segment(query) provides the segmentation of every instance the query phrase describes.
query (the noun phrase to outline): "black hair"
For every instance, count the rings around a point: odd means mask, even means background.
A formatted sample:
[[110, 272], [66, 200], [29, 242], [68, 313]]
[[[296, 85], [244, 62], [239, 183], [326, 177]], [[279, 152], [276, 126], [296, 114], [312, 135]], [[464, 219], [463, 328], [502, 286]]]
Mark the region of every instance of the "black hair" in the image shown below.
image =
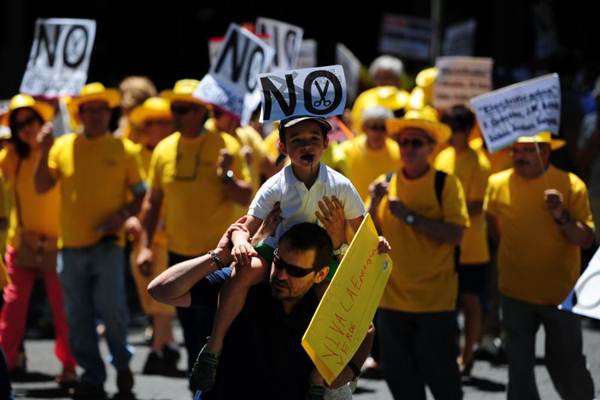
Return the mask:
[[453, 132], [463, 132], [468, 134], [472, 129], [474, 125], [475, 121], [475, 116], [473, 112], [467, 107], [463, 105], [455, 105], [442, 115], [441, 122], [449, 125]]
[[[31, 151], [29, 144], [28, 144], [20, 138], [18, 130], [18, 125], [16, 119], [17, 112], [19, 109], [10, 112], [9, 127], [11, 131], [11, 135], [9, 139], [9, 142], [13, 143], [16, 152], [20, 159], [24, 159], [28, 157]], [[32, 113], [36, 119], [40, 124], [44, 124], [44, 121], [40, 114], [34, 109], [30, 107], [23, 107], [23, 109], [27, 109], [32, 112]]]
[[316, 251], [313, 267], [320, 270], [324, 267], [329, 265], [333, 257], [333, 244], [326, 230], [316, 224], [307, 222], [295, 225], [283, 234], [279, 241], [279, 246], [284, 244], [294, 251], [305, 251], [313, 249]]
[[[282, 120], [279, 127], [279, 139], [281, 143], [285, 144], [286, 128], [284, 128], [284, 123], [288, 121], [286, 120]], [[321, 123], [317, 122], [316, 122], [319, 127], [321, 130], [324, 140], [326, 139], [329, 132]], [[304, 122], [303, 120], [299, 123]], [[306, 120], [304, 121], [308, 121], [310, 120]]]

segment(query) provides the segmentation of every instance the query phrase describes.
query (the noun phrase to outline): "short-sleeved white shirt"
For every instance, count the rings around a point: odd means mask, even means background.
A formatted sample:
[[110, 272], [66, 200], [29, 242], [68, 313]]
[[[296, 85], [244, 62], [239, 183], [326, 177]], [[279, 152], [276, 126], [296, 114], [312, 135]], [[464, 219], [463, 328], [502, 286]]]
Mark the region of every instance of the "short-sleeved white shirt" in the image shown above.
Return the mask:
[[315, 213], [319, 209], [318, 202], [325, 196], [331, 197], [336, 196], [343, 205], [346, 220], [354, 219], [365, 215], [366, 211], [361, 197], [348, 178], [321, 163], [317, 179], [310, 189], [306, 188], [305, 184], [297, 179], [292, 170], [291, 164], [270, 178], [260, 187], [249, 208], [248, 214], [264, 220], [272, 209], [276, 202], [280, 202], [282, 221], [277, 228], [274, 236], [265, 240], [266, 244], [272, 247], [276, 247], [278, 240], [288, 229], [297, 224], [305, 222], [318, 223]]

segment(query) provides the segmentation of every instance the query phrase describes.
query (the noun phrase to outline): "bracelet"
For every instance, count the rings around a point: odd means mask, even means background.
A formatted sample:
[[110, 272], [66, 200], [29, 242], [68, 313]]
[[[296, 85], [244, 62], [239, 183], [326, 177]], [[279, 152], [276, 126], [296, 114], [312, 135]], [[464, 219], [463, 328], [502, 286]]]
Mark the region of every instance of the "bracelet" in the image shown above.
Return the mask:
[[353, 380], [360, 376], [361, 372], [360, 368], [351, 360], [350, 360], [347, 365], [352, 371], [354, 375], [354, 376]]
[[223, 269], [225, 266], [220, 258], [215, 251], [211, 250], [207, 252], [209, 254], [212, 261], [216, 266], [219, 270]]

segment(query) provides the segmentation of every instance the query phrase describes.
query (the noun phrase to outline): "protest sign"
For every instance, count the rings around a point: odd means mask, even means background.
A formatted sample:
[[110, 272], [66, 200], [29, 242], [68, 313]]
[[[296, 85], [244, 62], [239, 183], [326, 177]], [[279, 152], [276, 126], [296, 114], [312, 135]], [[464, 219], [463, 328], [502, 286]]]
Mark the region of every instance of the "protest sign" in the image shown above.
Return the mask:
[[548, 131], [554, 134], [558, 133], [560, 120], [561, 96], [559, 78], [558, 74], [549, 74], [541, 77], [518, 83], [474, 98], [470, 101], [477, 116], [488, 151], [494, 152], [510, 145], [520, 136], [532, 136], [544, 131]]
[[38, 19], [35, 26], [34, 39], [25, 73], [20, 87], [19, 92], [37, 96], [54, 97], [65, 95], [78, 95], [87, 79], [87, 74], [96, 32], [96, 22], [92, 20], [78, 19], [56, 19]]
[[572, 312], [584, 316], [600, 320], [600, 248], [594, 255], [583, 273], [578, 280], [574, 288], [565, 300], [559, 307], [560, 309]]
[[405, 58], [425, 61], [430, 59], [432, 32], [432, 26], [431, 21], [427, 19], [410, 16], [387, 14], [383, 16], [382, 29], [379, 44], [379, 52], [384, 53], [394, 54]]
[[268, 18], [260, 17], [256, 19], [256, 30], [257, 34], [264, 34], [268, 35], [266, 42], [275, 50], [275, 54], [271, 68], [271, 71], [285, 71], [295, 68], [302, 44], [303, 29], [294, 25]]
[[355, 55], [344, 45], [340, 43], [336, 43], [336, 63], [342, 65], [346, 77], [348, 94], [348, 101], [352, 103], [358, 94], [359, 82], [360, 77], [361, 63]]
[[250, 32], [235, 24], [231, 24], [224, 39], [220, 53], [211, 67], [210, 72], [203, 78], [194, 95], [196, 97], [230, 112], [239, 117], [243, 114], [245, 94], [254, 92], [258, 86], [257, 80], [258, 74], [267, 70], [272, 60], [274, 52], [266, 43]]
[[478, 95], [489, 92], [492, 88], [492, 69], [493, 61], [489, 58], [461, 57], [440, 57], [436, 59], [436, 66], [438, 73], [433, 92], [433, 105], [438, 109], [446, 109], [458, 104], [468, 105], [470, 99]]
[[473, 18], [469, 20], [449, 26], [446, 30], [443, 45], [443, 54], [447, 56], [471, 56], [473, 53], [476, 28], [476, 22]]
[[309, 68], [313, 68], [317, 66], [317, 42], [313, 39], [306, 39], [301, 41], [302, 42], [297, 62], [296, 63], [296, 68], [299, 69]]
[[355, 236], [334, 277], [327, 289], [302, 339], [302, 346], [313, 361], [319, 372], [329, 385], [335, 379], [351, 359], [363, 340], [372, 321], [392, 270], [392, 261], [387, 254], [378, 254], [378, 235], [370, 215], [367, 214]]
[[343, 68], [339, 65], [331, 66], [264, 74], [259, 75], [262, 91], [263, 108], [261, 121], [271, 121], [284, 119], [294, 116], [313, 116], [326, 117], [342, 114], [346, 103], [347, 90]]

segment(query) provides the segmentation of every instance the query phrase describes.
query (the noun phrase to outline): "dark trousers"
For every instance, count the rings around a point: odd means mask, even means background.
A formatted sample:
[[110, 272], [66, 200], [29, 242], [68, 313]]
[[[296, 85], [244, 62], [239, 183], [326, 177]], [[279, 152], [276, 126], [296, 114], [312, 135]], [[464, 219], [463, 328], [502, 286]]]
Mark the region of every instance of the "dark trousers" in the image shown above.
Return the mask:
[[460, 375], [456, 359], [459, 353], [456, 317], [456, 312], [412, 313], [379, 309], [378, 314], [378, 325], [380, 344], [380, 352], [385, 378], [394, 398], [405, 400], [426, 400], [425, 384], [429, 387], [436, 400], [457, 400], [462, 399], [462, 393]]
[[594, 398], [594, 384], [586, 365], [586, 359], [582, 352], [582, 337], [580, 320], [578, 316], [569, 312], [559, 310], [555, 305], [537, 305], [502, 296], [503, 326], [507, 335], [507, 353], [509, 368], [508, 400], [536, 400], [540, 399], [535, 380], [534, 370], [535, 364], [535, 342], [537, 330], [543, 324], [545, 332], [545, 359], [548, 372], [556, 389], [562, 398], [568, 400], [590, 400]]
[[0, 399], [5, 399], [9, 400], [13, 399], [12, 395], [12, 391], [8, 372], [8, 368], [6, 364], [3, 351], [0, 348]]
[[[206, 339], [211, 333], [214, 317], [214, 308], [207, 307], [205, 308], [194, 308], [176, 307], [177, 315], [183, 330], [184, 342], [186, 348], [188, 359], [188, 373], [192, 368], [196, 358], [202, 347], [206, 343]], [[185, 256], [171, 252], [169, 252], [168, 258], [169, 266], [197, 257], [195, 256]]]

